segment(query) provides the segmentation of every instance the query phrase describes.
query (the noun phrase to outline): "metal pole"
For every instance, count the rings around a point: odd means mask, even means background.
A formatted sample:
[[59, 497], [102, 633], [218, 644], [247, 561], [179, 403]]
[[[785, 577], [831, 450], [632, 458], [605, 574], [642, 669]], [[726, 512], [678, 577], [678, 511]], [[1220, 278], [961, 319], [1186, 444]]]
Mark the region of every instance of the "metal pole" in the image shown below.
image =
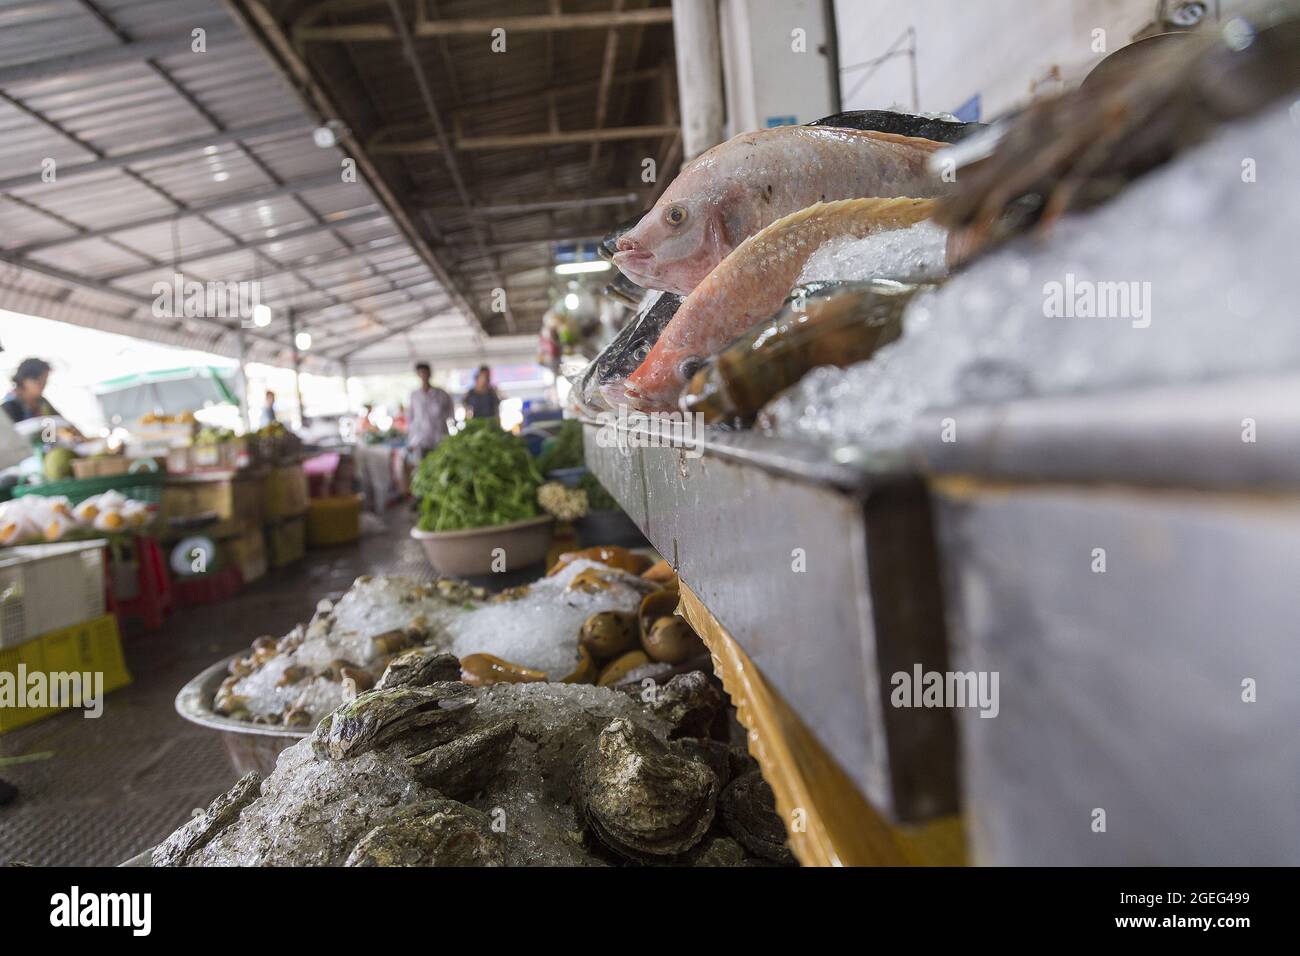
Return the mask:
[[725, 114], [722, 83], [722, 69], [717, 0], [672, 0], [673, 25], [685, 160], [690, 160], [723, 140]]
[[242, 421], [245, 429], [250, 428], [250, 411], [248, 391], [248, 381], [246, 367], [246, 358], [247, 354], [245, 330], [241, 324], [237, 332], [238, 368], [238, 396]]
[[288, 318], [290, 337], [292, 344], [294, 388], [297, 412], [296, 427], [301, 428], [304, 420], [300, 376], [301, 357], [297, 342], [297, 329], [296, 312], [291, 307], [288, 311]]

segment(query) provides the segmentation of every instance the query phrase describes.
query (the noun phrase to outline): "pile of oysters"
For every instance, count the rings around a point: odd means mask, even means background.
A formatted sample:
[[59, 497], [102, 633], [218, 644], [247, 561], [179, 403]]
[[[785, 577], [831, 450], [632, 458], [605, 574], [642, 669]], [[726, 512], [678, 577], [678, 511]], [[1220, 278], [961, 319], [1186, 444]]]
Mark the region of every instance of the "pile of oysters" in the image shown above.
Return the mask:
[[618, 688], [548, 682], [466, 684], [456, 656], [416, 647], [393, 659], [375, 685], [326, 715], [312, 734], [284, 752], [268, 778], [251, 772], [157, 847], [152, 856], [154, 866], [267, 865], [427, 866], [660, 865], [735, 866], [793, 864], [771, 791], [742, 747], [730, 741], [744, 738], [712, 677], [698, 670]]

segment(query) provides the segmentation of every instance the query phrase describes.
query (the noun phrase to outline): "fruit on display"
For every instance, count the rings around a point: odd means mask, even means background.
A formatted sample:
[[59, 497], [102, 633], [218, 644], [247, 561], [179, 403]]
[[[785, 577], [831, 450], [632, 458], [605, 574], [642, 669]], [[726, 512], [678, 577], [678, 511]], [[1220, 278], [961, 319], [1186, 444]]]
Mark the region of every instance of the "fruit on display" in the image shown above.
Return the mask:
[[76, 457], [75, 453], [69, 449], [61, 447], [57, 447], [45, 452], [43, 460], [43, 473], [47, 481], [55, 481], [66, 480], [73, 475], [72, 464]]

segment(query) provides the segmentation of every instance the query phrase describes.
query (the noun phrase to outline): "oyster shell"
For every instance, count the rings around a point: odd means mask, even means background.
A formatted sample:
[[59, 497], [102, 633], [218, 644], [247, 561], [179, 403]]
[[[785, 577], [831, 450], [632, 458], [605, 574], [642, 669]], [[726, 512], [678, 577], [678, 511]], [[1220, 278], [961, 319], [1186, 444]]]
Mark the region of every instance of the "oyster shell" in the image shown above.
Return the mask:
[[629, 860], [644, 862], [669, 859], [688, 851], [700, 841], [713, 822], [719, 785], [716, 775], [706, 764], [673, 754], [659, 739], [624, 718], [612, 721], [583, 752], [576, 767], [573, 785], [575, 802], [589, 828], [604, 845]]
[[786, 844], [786, 829], [776, 810], [774, 796], [770, 787], [758, 771], [751, 771], [736, 778], [725, 789], [720, 800], [723, 820], [728, 831], [750, 852], [766, 860], [782, 864], [794, 864], [794, 858]]
[[380, 679], [375, 685], [375, 689], [389, 689], [395, 687], [420, 687], [439, 682], [458, 681], [461, 669], [458, 659], [454, 655], [425, 648], [407, 651], [390, 662]]
[[445, 724], [448, 730], [454, 732], [477, 701], [473, 691], [463, 684], [445, 682], [423, 687], [399, 687], [367, 692], [338, 708], [318, 725], [312, 739], [313, 750], [323, 759], [336, 760], [348, 759], [376, 748], [411, 730]]
[[672, 677], [658, 692], [652, 705], [653, 712], [672, 727], [669, 734], [670, 738], [687, 737], [707, 737], [714, 721], [723, 706], [723, 696], [707, 675], [700, 671], [693, 671]]
[[262, 776], [253, 770], [240, 779], [231, 790], [213, 800], [206, 810], [181, 827], [154, 849], [152, 853], [152, 865], [158, 867], [182, 866], [190, 856], [204, 847], [222, 830], [234, 822], [242, 810], [259, 796]]
[[725, 787], [732, 778], [732, 747], [724, 742], [702, 738], [686, 737], [671, 741], [670, 748], [679, 755], [702, 763], [710, 768], [718, 778], [721, 787]]
[[480, 730], [472, 731], [442, 745], [406, 758], [420, 781], [453, 798], [472, 795], [484, 788], [495, 775], [516, 734], [517, 724], [512, 721], [503, 721]]
[[703, 843], [689, 854], [690, 865], [697, 867], [734, 867], [746, 865], [746, 851], [738, 842], [729, 837], [715, 837]]
[[490, 819], [483, 813], [452, 799], [434, 799], [407, 807], [366, 834], [349, 855], [344, 866], [503, 866], [504, 860], [500, 837], [492, 831]]

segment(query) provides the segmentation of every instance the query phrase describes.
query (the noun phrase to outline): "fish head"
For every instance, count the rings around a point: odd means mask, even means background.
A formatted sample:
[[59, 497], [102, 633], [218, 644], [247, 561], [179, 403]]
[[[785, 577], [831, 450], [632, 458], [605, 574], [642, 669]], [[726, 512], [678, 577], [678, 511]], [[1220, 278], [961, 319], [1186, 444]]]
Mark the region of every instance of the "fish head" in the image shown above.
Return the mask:
[[707, 363], [709, 356], [697, 348], [677, 346], [661, 339], [650, 352], [646, 359], [625, 381], [622, 388], [624, 401], [633, 407], [646, 411], [672, 410], [676, 408], [678, 397], [688, 382]]
[[717, 199], [704, 196], [671, 198], [667, 195], [633, 227], [618, 238], [612, 262], [631, 280], [647, 288], [670, 291], [682, 295], [688, 295], [733, 248], [728, 239], [723, 203]]

